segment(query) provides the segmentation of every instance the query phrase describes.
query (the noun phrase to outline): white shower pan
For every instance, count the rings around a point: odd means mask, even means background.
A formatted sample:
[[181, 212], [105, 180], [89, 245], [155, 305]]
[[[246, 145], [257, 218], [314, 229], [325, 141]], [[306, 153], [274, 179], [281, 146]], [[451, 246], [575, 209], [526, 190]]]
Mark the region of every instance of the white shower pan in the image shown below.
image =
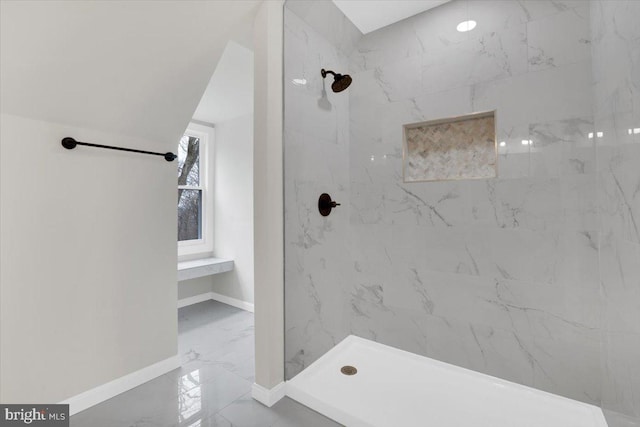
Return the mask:
[[[545, 392], [404, 351], [354, 336], [349, 336], [286, 384], [286, 395], [300, 403], [348, 427], [608, 427], [602, 412], [598, 407]], [[358, 372], [351, 376], [341, 373], [342, 366], [354, 366]]]

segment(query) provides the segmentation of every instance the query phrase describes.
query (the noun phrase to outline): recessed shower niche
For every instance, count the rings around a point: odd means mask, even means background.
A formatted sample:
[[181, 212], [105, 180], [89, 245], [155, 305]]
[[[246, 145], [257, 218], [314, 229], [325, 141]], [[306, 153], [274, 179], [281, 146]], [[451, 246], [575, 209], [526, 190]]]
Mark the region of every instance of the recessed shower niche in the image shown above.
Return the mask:
[[412, 182], [469, 179], [485, 179], [497, 177], [497, 159], [495, 111], [490, 111], [451, 118], [441, 119], [404, 125], [403, 164], [404, 182]]

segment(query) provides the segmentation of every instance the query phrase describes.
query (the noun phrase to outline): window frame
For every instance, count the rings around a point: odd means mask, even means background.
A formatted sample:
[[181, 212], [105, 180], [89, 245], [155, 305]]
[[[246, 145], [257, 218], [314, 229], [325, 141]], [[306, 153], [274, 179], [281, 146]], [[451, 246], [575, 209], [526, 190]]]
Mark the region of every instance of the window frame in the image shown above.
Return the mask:
[[[177, 241], [178, 251], [178, 257], [200, 254], [211, 253], [213, 250], [213, 210], [213, 180], [214, 174], [213, 167], [214, 163], [213, 154], [213, 147], [215, 134], [214, 128], [193, 123], [189, 123], [188, 127], [183, 133], [181, 138], [185, 135], [193, 136], [199, 138], [199, 170], [200, 176], [199, 178], [200, 186], [180, 186], [176, 185], [176, 190], [180, 189], [185, 189], [200, 190], [202, 199], [201, 226], [201, 238], [193, 240]], [[177, 216], [178, 202], [176, 199], [176, 214]], [[177, 231], [177, 220], [176, 222], [176, 233]]]

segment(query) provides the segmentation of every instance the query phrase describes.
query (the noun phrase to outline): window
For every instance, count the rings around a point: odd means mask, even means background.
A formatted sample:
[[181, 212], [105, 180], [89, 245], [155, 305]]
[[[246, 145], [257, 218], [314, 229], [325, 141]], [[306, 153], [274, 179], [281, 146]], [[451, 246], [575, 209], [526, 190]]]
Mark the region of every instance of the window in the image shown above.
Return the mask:
[[179, 255], [185, 255], [212, 251], [212, 213], [211, 198], [207, 192], [212, 187], [208, 181], [211, 174], [209, 167], [212, 163], [207, 156], [209, 139], [212, 139], [213, 129], [191, 124], [178, 144], [178, 234], [178, 241]]
[[178, 151], [178, 241], [189, 241], [202, 239], [202, 196], [203, 188], [201, 184], [200, 173], [200, 138], [194, 135], [186, 134], [180, 140]]

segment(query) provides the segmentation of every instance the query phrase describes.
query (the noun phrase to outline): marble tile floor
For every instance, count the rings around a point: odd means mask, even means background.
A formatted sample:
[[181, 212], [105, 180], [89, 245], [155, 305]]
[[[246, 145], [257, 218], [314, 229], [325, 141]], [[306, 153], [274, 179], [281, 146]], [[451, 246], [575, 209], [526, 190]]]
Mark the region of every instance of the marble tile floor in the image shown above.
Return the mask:
[[334, 422], [288, 398], [283, 399], [270, 409], [253, 400], [250, 392], [254, 377], [254, 323], [253, 314], [215, 301], [208, 301], [178, 309], [179, 353], [182, 359], [182, 367], [86, 410], [71, 417], [70, 423], [71, 427], [170, 427], [310, 427], [339, 426]]

